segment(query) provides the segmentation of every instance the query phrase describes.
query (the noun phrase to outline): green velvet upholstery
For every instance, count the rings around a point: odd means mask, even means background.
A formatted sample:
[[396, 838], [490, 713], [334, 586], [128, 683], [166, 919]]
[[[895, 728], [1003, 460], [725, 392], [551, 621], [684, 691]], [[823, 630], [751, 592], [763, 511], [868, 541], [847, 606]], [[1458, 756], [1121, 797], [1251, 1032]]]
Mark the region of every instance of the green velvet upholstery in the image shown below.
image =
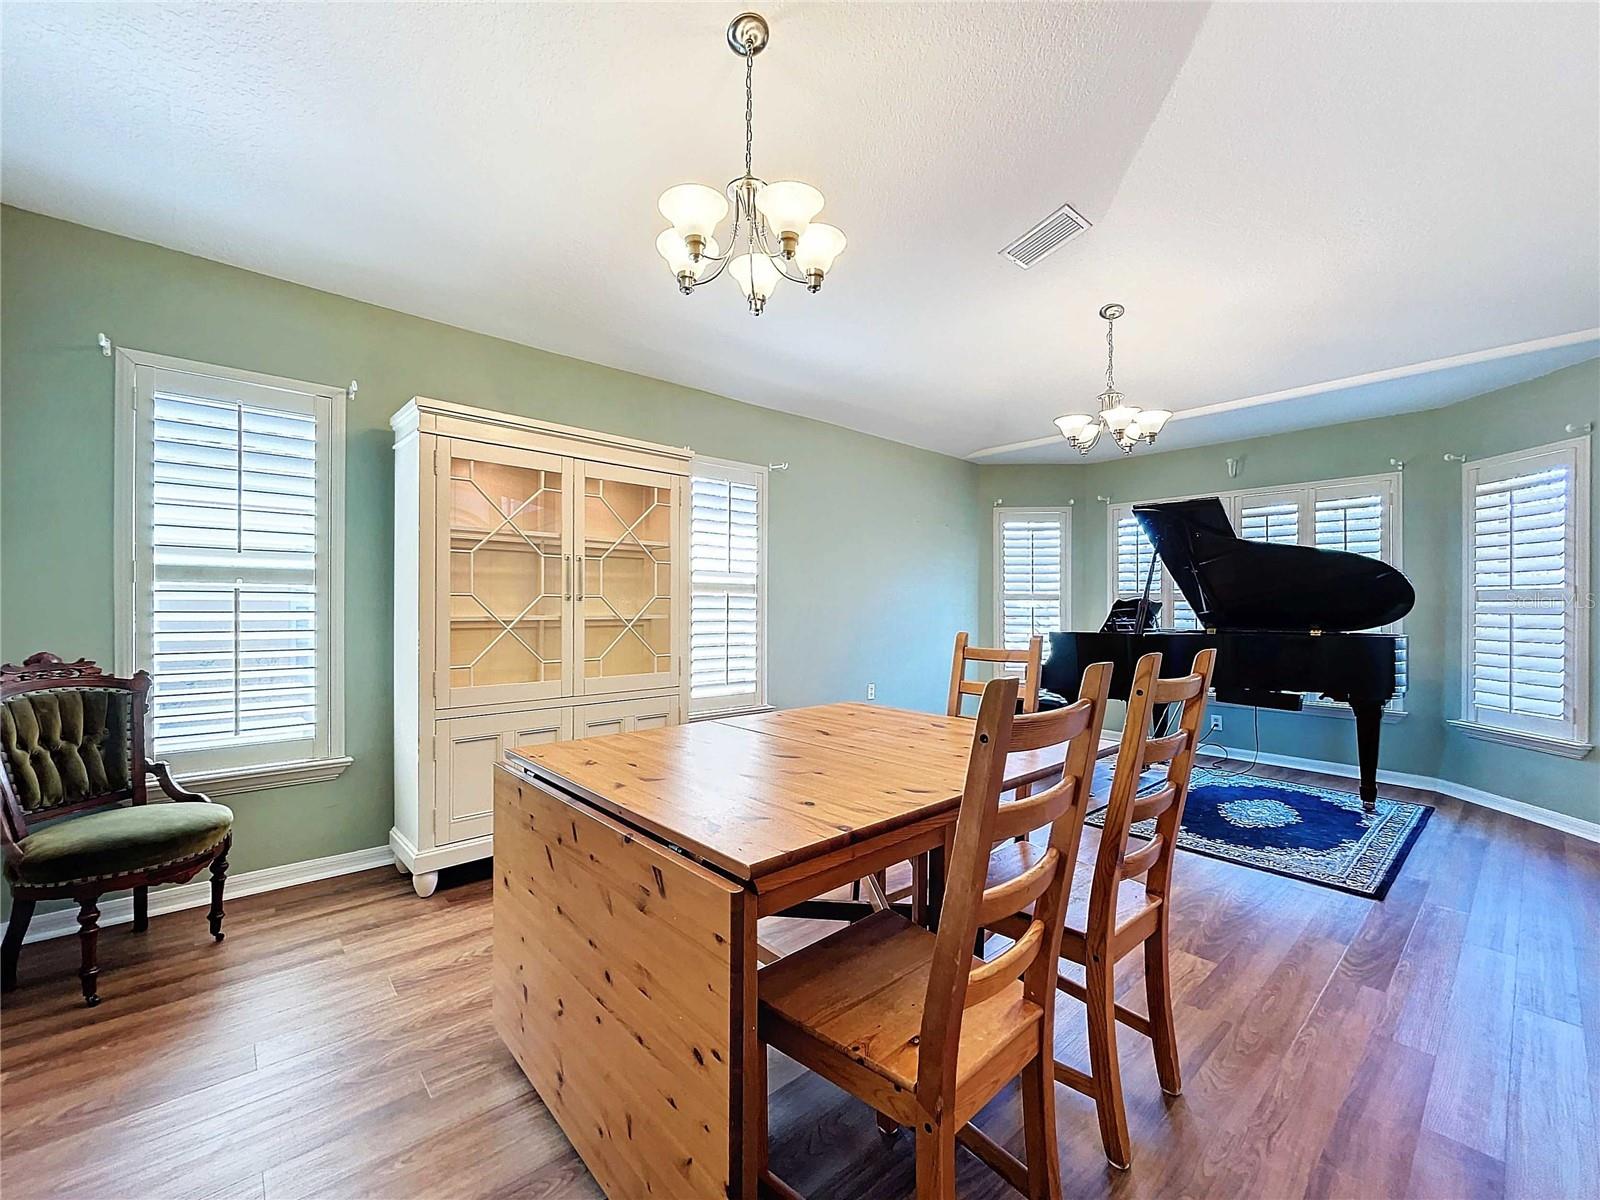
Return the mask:
[[220, 844], [232, 832], [233, 814], [228, 807], [216, 803], [177, 802], [108, 809], [39, 826], [18, 844], [18, 857], [6, 867], [6, 875], [15, 886], [52, 887], [152, 869], [195, 856]]
[[57, 806], [128, 789], [131, 784], [129, 766], [132, 696], [127, 690], [78, 687], [36, 691], [13, 696], [0, 703], [0, 755], [24, 811], [42, 814]]

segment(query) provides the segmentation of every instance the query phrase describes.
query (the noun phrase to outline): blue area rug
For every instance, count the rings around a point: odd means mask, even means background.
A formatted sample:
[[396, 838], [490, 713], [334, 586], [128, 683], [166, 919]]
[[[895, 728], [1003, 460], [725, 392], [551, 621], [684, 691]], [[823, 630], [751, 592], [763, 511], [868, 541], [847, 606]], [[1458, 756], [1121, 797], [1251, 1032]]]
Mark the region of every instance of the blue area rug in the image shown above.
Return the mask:
[[[1425, 805], [1379, 798], [1375, 814], [1364, 814], [1358, 795], [1283, 781], [1227, 777], [1199, 769], [1195, 770], [1177, 843], [1183, 849], [1377, 900], [1383, 899], [1433, 810]], [[1154, 830], [1153, 820], [1134, 824], [1132, 833], [1148, 837]], [[1090, 825], [1104, 826], [1104, 807], [1085, 818]]]

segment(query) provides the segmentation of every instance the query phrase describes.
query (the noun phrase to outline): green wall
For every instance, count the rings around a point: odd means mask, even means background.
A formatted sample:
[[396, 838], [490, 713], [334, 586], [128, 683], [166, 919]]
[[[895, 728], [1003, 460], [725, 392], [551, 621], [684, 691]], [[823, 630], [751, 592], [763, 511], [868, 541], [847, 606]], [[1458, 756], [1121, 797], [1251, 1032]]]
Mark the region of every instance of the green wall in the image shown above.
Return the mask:
[[769, 699], [780, 707], [862, 698], [870, 680], [882, 704], [942, 710], [951, 637], [978, 620], [984, 515], [972, 502], [978, 469], [948, 457], [454, 328], [7, 207], [0, 215], [0, 657], [13, 662], [38, 649], [110, 663], [113, 649], [113, 362], [95, 347], [102, 330], [119, 345], [320, 383], [361, 385], [348, 414], [346, 617], [347, 750], [356, 763], [336, 782], [229, 797], [238, 817], [234, 870], [250, 870], [385, 844], [392, 819], [390, 744], [392, 471], [390, 414], [417, 394], [679, 445], [728, 460], [791, 465], [771, 475], [769, 589]]
[[[1461, 579], [1461, 465], [1444, 461], [1445, 452], [1481, 458], [1563, 440], [1567, 423], [1600, 422], [1600, 362], [1589, 361], [1510, 388], [1439, 409], [1218, 445], [1073, 466], [983, 467], [978, 480], [982, 505], [1072, 505], [1072, 628], [1096, 628], [1107, 610], [1107, 511], [1099, 495], [1119, 502], [1290, 484], [1389, 472], [1391, 457], [1405, 462], [1402, 480], [1402, 563], [1418, 594], [1417, 606], [1406, 620], [1411, 684], [1406, 699], [1407, 715], [1383, 726], [1381, 766], [1386, 769], [1436, 777], [1587, 820], [1600, 820], [1600, 754], [1576, 760], [1474, 739], [1445, 723], [1459, 714]], [[1261, 748], [1269, 753], [1343, 763], [1354, 763], [1354, 724], [1344, 717], [1262, 712]], [[1247, 753], [1255, 746], [1250, 709], [1226, 708], [1222, 741]], [[1600, 627], [1591, 635], [1591, 735], [1600, 732]], [[1600, 518], [1591, 513], [1591, 564], [1600, 563]], [[984, 596], [991, 595], [992, 543], [982, 565]], [[1225, 463], [1229, 457], [1243, 460], [1240, 475], [1230, 479]], [[992, 627], [992, 608], [985, 604], [985, 624]], [[992, 542], [992, 524], [985, 524], [984, 540]]]

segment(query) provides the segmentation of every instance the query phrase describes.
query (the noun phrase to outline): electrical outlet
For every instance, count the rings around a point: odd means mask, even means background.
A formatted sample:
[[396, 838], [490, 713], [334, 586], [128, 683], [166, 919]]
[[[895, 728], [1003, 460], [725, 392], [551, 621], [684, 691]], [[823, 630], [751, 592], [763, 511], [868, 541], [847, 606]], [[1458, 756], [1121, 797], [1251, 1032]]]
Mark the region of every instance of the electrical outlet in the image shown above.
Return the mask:
[[1214, 714], [1210, 717], [1209, 730], [1215, 732], [1221, 732], [1223, 728], [1223, 718], [1219, 715]]
[[876, 700], [876, 686], [875, 682], [868, 682], [866, 689], [866, 700], [871, 701]]

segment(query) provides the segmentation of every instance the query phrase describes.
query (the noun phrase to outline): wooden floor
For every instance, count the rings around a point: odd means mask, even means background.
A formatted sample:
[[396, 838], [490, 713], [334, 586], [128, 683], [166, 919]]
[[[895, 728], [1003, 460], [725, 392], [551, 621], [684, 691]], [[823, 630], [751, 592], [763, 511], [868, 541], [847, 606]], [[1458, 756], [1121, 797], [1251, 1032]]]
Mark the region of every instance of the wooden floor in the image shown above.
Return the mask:
[[[1178, 856], [1174, 962], [1186, 1088], [1181, 1100], [1161, 1097], [1145, 1042], [1124, 1031], [1121, 1044], [1136, 1162], [1125, 1174], [1105, 1166], [1087, 1099], [1057, 1089], [1064, 1190], [1069, 1197], [1571, 1197], [1596, 1195], [1600, 1051], [1600, 848], [1511, 818], [1443, 799], [1385, 903], [1379, 904], [1193, 855]], [[5, 999], [0, 1047], [0, 1192], [9, 1200], [37, 1197], [585, 1197], [599, 1192], [491, 1029], [489, 1010], [490, 889], [486, 871], [444, 883], [427, 902], [393, 871], [376, 871], [229, 903], [226, 943], [211, 944], [201, 909], [154, 919], [145, 936], [119, 926], [101, 936], [101, 1007], [86, 1011], [77, 1001], [75, 938], [25, 947], [21, 988]], [[883, 1143], [867, 1110], [823, 1082], [773, 1060], [773, 1168], [811, 1197], [888, 1199], [913, 1195], [909, 1139]], [[979, 1120], [1020, 1153], [1020, 1105], [1007, 1092]], [[1057, 1055], [1083, 1064], [1082, 1010], [1062, 998]], [[963, 1151], [962, 1197], [1012, 1194]], [[775, 921], [762, 937], [783, 946], [818, 932]]]

